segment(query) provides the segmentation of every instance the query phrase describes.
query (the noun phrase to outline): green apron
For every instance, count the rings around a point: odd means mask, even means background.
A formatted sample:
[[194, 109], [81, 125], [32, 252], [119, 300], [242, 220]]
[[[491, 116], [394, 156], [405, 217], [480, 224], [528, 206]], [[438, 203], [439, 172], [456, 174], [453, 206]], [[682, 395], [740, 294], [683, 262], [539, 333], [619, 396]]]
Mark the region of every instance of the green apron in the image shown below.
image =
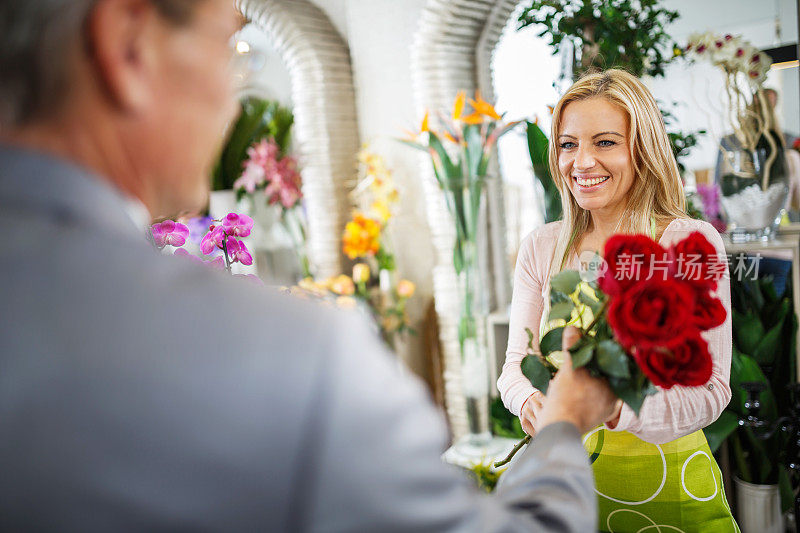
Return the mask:
[[[598, 530], [613, 533], [629, 532], [634, 533], [700, 532], [708, 533], [740, 531], [731, 513], [725, 494], [720, 470], [710, 450], [702, 430], [661, 445], [649, 443], [626, 431], [609, 431], [601, 425], [583, 436], [584, 446], [592, 461], [599, 511]], [[587, 308], [577, 309], [569, 323], [587, 324], [592, 319]], [[548, 323], [542, 319], [543, 332], [566, 323], [562, 320]], [[579, 290], [594, 294], [582, 281]], [[654, 224], [651, 223], [651, 233], [655, 240]]]

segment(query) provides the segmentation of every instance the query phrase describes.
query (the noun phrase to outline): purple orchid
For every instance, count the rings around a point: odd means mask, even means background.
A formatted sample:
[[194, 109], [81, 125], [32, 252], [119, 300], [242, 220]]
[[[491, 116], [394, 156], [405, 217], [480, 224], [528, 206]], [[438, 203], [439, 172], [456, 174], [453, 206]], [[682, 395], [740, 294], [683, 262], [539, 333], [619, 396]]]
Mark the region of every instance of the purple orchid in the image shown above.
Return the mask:
[[203, 237], [208, 231], [211, 224], [213, 224], [213, 218], [209, 216], [202, 217], [195, 217], [188, 220], [187, 225], [189, 228], [189, 240], [199, 246], [200, 243]]
[[222, 221], [222, 227], [227, 235], [231, 236], [242, 237], [249, 236], [253, 227], [254, 223], [253, 219], [249, 216], [235, 213], [229, 213]]
[[697, 192], [700, 197], [704, 214], [709, 220], [719, 218], [720, 212], [720, 190], [718, 184], [699, 184], [697, 187]]
[[251, 255], [243, 242], [236, 239], [230, 238], [227, 242], [227, 252], [231, 263], [240, 262], [245, 265], [252, 265], [253, 260]]
[[205, 235], [201, 241], [200, 246], [201, 252], [205, 255], [211, 254], [215, 248], [223, 249], [223, 244], [228, 237], [223, 227], [221, 226], [211, 226], [212, 229]]
[[168, 245], [179, 247], [184, 245], [189, 234], [189, 229], [186, 225], [170, 220], [166, 220], [160, 223], [154, 224], [151, 228], [154, 244], [159, 248], [163, 248]]

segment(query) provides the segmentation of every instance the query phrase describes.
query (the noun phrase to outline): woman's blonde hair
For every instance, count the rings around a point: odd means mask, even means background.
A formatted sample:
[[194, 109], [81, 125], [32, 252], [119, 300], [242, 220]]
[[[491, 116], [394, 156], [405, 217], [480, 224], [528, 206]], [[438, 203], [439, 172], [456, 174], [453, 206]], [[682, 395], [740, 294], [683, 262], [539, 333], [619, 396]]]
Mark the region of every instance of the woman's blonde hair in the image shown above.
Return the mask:
[[563, 220], [555, 249], [552, 265], [555, 273], [563, 268], [567, 255], [575, 250], [581, 235], [591, 228], [590, 213], [579, 206], [570, 192], [567, 180], [572, 178], [561, 175], [558, 167], [559, 131], [564, 108], [570, 103], [597, 97], [603, 98], [622, 109], [627, 114], [629, 121], [628, 141], [634, 167], [634, 180], [628, 194], [626, 210], [617, 232], [650, 234], [651, 220], [661, 229], [675, 218], [685, 218], [686, 202], [682, 183], [661, 114], [653, 97], [641, 81], [627, 72], [617, 69], [611, 69], [603, 72], [587, 74], [574, 83], [561, 98], [554, 109], [549, 146], [549, 162], [550, 170], [561, 196]]

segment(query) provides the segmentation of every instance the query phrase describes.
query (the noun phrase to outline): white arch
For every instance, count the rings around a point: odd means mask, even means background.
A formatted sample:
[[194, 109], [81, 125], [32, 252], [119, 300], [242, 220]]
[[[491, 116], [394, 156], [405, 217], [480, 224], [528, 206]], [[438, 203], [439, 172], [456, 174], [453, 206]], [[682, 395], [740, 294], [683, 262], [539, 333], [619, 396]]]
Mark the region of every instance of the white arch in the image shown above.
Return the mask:
[[290, 76], [294, 118], [294, 135], [304, 179], [303, 191], [307, 209], [314, 215], [308, 219], [308, 253], [315, 274], [320, 277], [334, 276], [342, 272], [341, 234], [351, 207], [348, 192], [356, 179], [355, 160], [359, 147], [355, 94], [349, 48], [324, 12], [307, 0], [238, 0], [238, 6], [242, 13], [268, 35], [286, 66]]

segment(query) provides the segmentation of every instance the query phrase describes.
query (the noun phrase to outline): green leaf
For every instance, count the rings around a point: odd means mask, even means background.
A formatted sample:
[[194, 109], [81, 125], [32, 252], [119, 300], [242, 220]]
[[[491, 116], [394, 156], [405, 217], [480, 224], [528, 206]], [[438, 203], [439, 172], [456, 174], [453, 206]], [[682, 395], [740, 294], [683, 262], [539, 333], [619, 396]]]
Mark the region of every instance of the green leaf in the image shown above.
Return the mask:
[[732, 314], [732, 324], [735, 343], [738, 349], [745, 353], [753, 354], [759, 342], [764, 336], [764, 328], [758, 315], [749, 313], [744, 314], [734, 311]]
[[780, 464], [779, 469], [778, 478], [779, 492], [781, 500], [781, 511], [784, 513], [792, 508], [794, 500], [794, 493], [788, 472], [784, 466]]
[[782, 340], [782, 331], [784, 324], [783, 319], [779, 323], [772, 327], [760, 341], [755, 349], [752, 353], [755, 360], [761, 365], [773, 365], [778, 354], [780, 345]]
[[539, 346], [542, 356], [547, 357], [551, 352], [562, 350], [562, 336], [564, 327], [557, 327], [547, 332], [541, 340]]
[[594, 341], [588, 340], [583, 345], [578, 347], [574, 352], [571, 348], [570, 350], [573, 368], [580, 368], [586, 365], [593, 358], [595, 346]]
[[548, 320], [569, 320], [575, 307], [574, 303], [570, 300], [559, 302], [552, 305], [550, 312], [548, 316]]
[[630, 378], [629, 361], [629, 357], [621, 346], [615, 341], [608, 339], [602, 341], [598, 344], [597, 355], [597, 360], [598, 364], [603, 371], [609, 375], [620, 378]]
[[559, 273], [555, 276], [551, 278], [550, 284], [553, 291], [554, 290], [569, 295], [574, 293], [580, 280], [580, 276], [578, 272], [573, 270], [567, 270]]
[[550, 371], [536, 355], [528, 355], [521, 361], [521, 369], [523, 374], [528, 378], [532, 385], [545, 395], [552, 375]]
[[527, 123], [527, 138], [530, 157], [535, 175], [542, 185], [545, 195], [545, 222], [551, 222], [561, 218], [562, 212], [561, 199], [560, 194], [552, 178], [549, 168], [548, 153], [549, 145], [547, 137], [537, 123]]
[[719, 447], [738, 427], [738, 416], [733, 411], [725, 410], [715, 422], [703, 429], [710, 448], [712, 452], [716, 452]]

